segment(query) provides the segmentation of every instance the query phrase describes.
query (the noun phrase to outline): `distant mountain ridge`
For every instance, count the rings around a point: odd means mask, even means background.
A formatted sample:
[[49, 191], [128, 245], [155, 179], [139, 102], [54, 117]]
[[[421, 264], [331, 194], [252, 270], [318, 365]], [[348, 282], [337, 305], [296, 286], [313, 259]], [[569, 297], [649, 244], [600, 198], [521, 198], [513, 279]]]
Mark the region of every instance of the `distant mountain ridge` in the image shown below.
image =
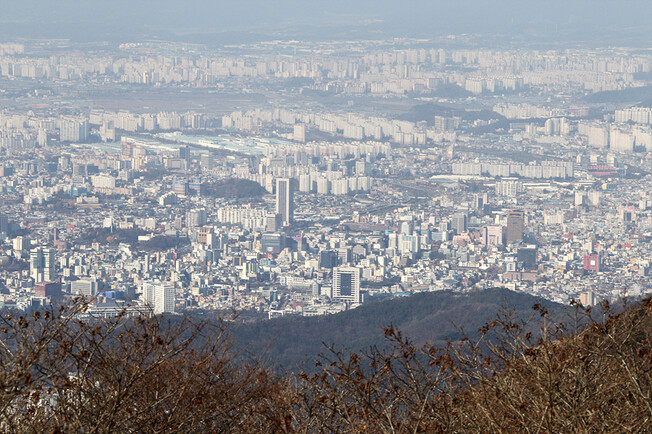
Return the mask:
[[589, 103], [626, 103], [639, 104], [645, 107], [650, 107], [650, 103], [652, 102], [652, 86], [646, 86], [634, 87], [617, 90], [601, 91], [586, 96], [585, 101]]
[[[434, 125], [434, 116], [440, 116], [447, 117], [458, 116], [467, 121], [496, 119], [505, 120], [504, 116], [490, 110], [468, 110], [458, 107], [429, 103], [414, 105], [410, 110], [398, 118], [401, 120], [405, 120], [413, 122], [425, 121], [430, 125]], [[463, 89], [459, 88], [459, 92], [467, 92]]]

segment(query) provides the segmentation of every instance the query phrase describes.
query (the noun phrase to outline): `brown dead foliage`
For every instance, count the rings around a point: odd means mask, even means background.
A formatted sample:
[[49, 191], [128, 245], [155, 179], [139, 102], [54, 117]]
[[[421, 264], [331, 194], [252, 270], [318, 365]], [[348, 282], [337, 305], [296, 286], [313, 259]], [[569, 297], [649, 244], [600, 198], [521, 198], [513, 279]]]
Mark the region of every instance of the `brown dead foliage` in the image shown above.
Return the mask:
[[[480, 339], [464, 339], [444, 347], [416, 346], [391, 325], [383, 331], [390, 349], [371, 348], [361, 352], [342, 352], [330, 347], [316, 364], [316, 373], [276, 374], [255, 361], [236, 356], [228, 337], [228, 321], [218, 324], [198, 323], [185, 319], [170, 326], [157, 316], [125, 317], [98, 321], [80, 320], [87, 306], [82, 299], [72, 306], [23, 316], [0, 315], [0, 430], [10, 432], [362, 432], [385, 433], [448, 432], [647, 432], [652, 424], [651, 352], [652, 301], [648, 299], [616, 316], [605, 304], [599, 321], [591, 311], [574, 304], [569, 321], [555, 322], [541, 306], [535, 306], [531, 320], [516, 320], [507, 307], [481, 330]], [[532, 321], [540, 326], [533, 332]]]

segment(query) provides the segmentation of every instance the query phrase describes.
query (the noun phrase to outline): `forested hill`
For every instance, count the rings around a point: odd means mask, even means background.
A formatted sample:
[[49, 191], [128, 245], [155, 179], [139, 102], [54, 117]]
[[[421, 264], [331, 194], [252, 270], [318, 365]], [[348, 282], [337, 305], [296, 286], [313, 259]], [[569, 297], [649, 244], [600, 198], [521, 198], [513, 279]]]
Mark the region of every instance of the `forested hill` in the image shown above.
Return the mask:
[[[293, 369], [300, 365], [309, 368], [324, 350], [324, 344], [353, 351], [362, 350], [372, 345], [381, 346], [385, 343], [383, 329], [391, 324], [415, 343], [445, 344], [447, 340], [456, 341], [462, 337], [460, 328], [470, 337], [476, 336], [479, 328], [495, 318], [504, 306], [510, 306], [518, 319], [538, 315], [532, 308], [541, 299], [522, 293], [515, 292], [502, 288], [495, 288], [463, 294], [446, 291], [421, 293], [410, 296], [365, 304], [356, 309], [337, 314], [314, 317], [287, 317], [239, 325], [232, 329], [235, 347], [256, 357], [264, 354], [266, 361], [282, 369]], [[564, 306], [546, 301], [545, 306], [553, 313], [562, 311]]]

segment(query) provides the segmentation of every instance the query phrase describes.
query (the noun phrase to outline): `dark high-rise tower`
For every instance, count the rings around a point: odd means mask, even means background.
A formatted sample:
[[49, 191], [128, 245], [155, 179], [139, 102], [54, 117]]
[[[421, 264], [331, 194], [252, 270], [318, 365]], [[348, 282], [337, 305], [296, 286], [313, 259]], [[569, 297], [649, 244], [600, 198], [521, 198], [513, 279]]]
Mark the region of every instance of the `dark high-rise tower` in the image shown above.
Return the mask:
[[6, 237], [9, 233], [9, 227], [8, 218], [5, 214], [0, 214], [0, 234], [4, 234]]
[[452, 227], [456, 234], [457, 235], [467, 232], [468, 226], [468, 216], [464, 213], [456, 213], [451, 217]]
[[282, 220], [284, 224], [288, 224], [292, 222], [294, 217], [294, 187], [291, 179], [285, 178], [276, 179], [276, 212], [282, 216]]

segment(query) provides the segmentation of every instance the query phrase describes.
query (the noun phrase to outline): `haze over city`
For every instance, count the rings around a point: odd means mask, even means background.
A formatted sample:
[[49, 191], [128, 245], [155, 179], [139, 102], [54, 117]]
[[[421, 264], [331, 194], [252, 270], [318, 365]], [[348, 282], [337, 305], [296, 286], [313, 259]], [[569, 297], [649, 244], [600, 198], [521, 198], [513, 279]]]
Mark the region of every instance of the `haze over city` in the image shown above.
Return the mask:
[[35, 0], [27, 2], [2, 2], [3, 14], [0, 18], [2, 37], [69, 38], [85, 41], [109, 40], [122, 42], [140, 38], [180, 39], [198, 43], [242, 42], [272, 39], [279, 37], [314, 40], [404, 37], [430, 38], [439, 36], [467, 34], [503, 36], [501, 43], [542, 43], [599, 45], [603, 46], [624, 43], [641, 47], [649, 46], [651, 30], [649, 18], [652, 13], [652, 6], [645, 0], [621, 2], [606, 0], [547, 1], [543, 2], [507, 0], [491, 2], [479, 0], [447, 1], [411, 1], [398, 3], [386, 0], [374, 1], [288, 1], [262, 2], [255, 0], [232, 2], [197, 0], [185, 3], [183, 7], [177, 2], [148, 0], [136, 2], [117, 0], [109, 2], [91, 1], [80, 2], [68, 0], [60, 1]]
[[[502, 431], [508, 426], [530, 427], [539, 420], [552, 433], [599, 425], [589, 408], [600, 408], [604, 432], [644, 430], [650, 395], [648, 320], [652, 249], [652, 7], [650, 1], [354, 1], [58, 1], [0, 2], [0, 318], [8, 331], [0, 353], [6, 384], [18, 384], [0, 405], [0, 430], [41, 424], [64, 431], [85, 430], [96, 422], [107, 432], [242, 431], [393, 431]], [[637, 378], [615, 375], [604, 382], [632, 392], [616, 404], [609, 394], [555, 412], [520, 399], [530, 394], [533, 402], [547, 393], [487, 387], [499, 396], [474, 395], [484, 379], [523, 373], [503, 369], [546, 348], [560, 348], [580, 333], [597, 333], [611, 323], [623, 325], [616, 334], [636, 348], [613, 371], [637, 366]], [[564, 365], [559, 377], [593, 391], [598, 376]], [[603, 348], [587, 337], [577, 353], [606, 358], [617, 346], [615, 337]], [[489, 335], [497, 324], [514, 333], [508, 357]], [[558, 334], [520, 324], [533, 316], [554, 320]], [[375, 384], [375, 399], [341, 399], [362, 384]], [[233, 409], [221, 413], [222, 397], [233, 393]], [[496, 401], [474, 420], [473, 407]], [[583, 318], [569, 326], [567, 308]], [[134, 375], [133, 389], [124, 386], [125, 371]], [[506, 320], [500, 304], [514, 307]], [[186, 379], [175, 386], [168, 381], [178, 375]]]

